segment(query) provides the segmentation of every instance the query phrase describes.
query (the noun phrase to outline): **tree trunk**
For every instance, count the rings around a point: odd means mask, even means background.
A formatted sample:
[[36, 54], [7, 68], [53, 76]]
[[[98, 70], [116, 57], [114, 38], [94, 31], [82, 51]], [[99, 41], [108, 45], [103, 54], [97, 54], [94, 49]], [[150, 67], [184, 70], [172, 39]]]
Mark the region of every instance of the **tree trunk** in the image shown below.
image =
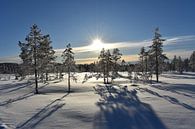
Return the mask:
[[70, 93], [70, 67], [68, 65], [68, 93]]
[[37, 69], [37, 62], [36, 51], [36, 47], [35, 45], [34, 52], [34, 66], [35, 80], [35, 94], [38, 94], [38, 84], [37, 77], [38, 79], [37, 74], [38, 74]]
[[156, 56], [155, 54], [156, 58], [156, 81], [159, 82], [159, 77], [158, 79], [159, 75], [158, 77], [159, 74], [159, 70], [158, 68], [159, 66], [158, 61], [157, 48], [157, 44], [156, 47]]
[[48, 81], [48, 72], [46, 72], [46, 81]]
[[146, 55], [146, 69], [145, 70], [147, 74], [148, 71], [148, 60]]
[[106, 67], [104, 63], [103, 73], [104, 83], [105, 84], [106, 83], [106, 79], [105, 75], [106, 73], [106, 69], [105, 71]]
[[108, 85], [108, 73], [109, 75], [108, 71], [109, 73], [108, 66], [108, 61], [106, 64], [106, 74], [107, 82], [106, 82]]

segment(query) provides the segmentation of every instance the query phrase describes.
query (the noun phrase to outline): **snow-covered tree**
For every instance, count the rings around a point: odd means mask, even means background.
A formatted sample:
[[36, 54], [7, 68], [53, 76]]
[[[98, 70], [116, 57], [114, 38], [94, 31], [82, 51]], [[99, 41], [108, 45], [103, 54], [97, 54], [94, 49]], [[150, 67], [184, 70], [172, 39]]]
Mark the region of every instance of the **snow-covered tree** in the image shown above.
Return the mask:
[[113, 64], [112, 69], [112, 75], [114, 78], [117, 74], [119, 70], [119, 62], [121, 58], [122, 54], [121, 54], [119, 49], [117, 48], [115, 48], [114, 50], [113, 48], [112, 55], [111, 54], [112, 58], [111, 56]]
[[112, 67], [111, 66], [112, 63], [113, 65], [112, 60], [112, 56], [109, 50], [104, 51], [106, 50], [103, 48], [100, 53], [99, 58], [98, 56], [99, 62], [99, 66], [101, 70], [101, 71], [103, 74], [104, 82], [105, 84], [108, 83], [109, 73], [110, 72]]
[[52, 61], [53, 62], [55, 58], [54, 53], [55, 53], [53, 49], [52, 48], [50, 39], [49, 35], [45, 35], [41, 34], [41, 30], [39, 29], [37, 25], [34, 24], [31, 28], [30, 33], [26, 36], [25, 41], [26, 42], [20, 42], [19, 40], [19, 46], [21, 49], [20, 57], [23, 61], [22, 68], [20, 68], [25, 70], [23, 71], [27, 71], [24, 75], [34, 73], [35, 75], [35, 93], [38, 93], [38, 77], [43, 78], [43, 74], [46, 74], [46, 81], [47, 79], [48, 70], [51, 66]]
[[74, 72], [76, 68], [74, 58], [74, 52], [73, 52], [70, 44], [69, 43], [66, 47], [66, 48], [62, 54], [63, 59], [63, 63], [66, 69], [67, 69], [68, 79], [68, 92], [70, 92], [70, 80], [71, 76], [75, 81], [75, 78], [72, 72]]
[[48, 76], [49, 68], [50, 70], [53, 65], [53, 63], [56, 57], [54, 56], [55, 52], [52, 47], [51, 44], [52, 43], [50, 39], [50, 36], [49, 35], [45, 35], [44, 37], [43, 35], [42, 42], [40, 44], [38, 51], [37, 49], [38, 53], [37, 56], [38, 58], [39, 66], [38, 70], [40, 75], [43, 80], [44, 76], [45, 73], [45, 78], [47, 82], [48, 80]]
[[25, 39], [25, 42], [23, 43], [19, 41], [19, 45], [21, 49], [21, 51], [20, 56], [23, 61], [23, 64], [29, 67], [26, 67], [29, 71], [32, 67], [35, 75], [35, 92], [37, 95], [38, 91], [38, 50], [40, 45], [42, 41], [42, 37], [41, 30], [37, 27], [38, 26], [34, 24], [31, 28], [30, 32]]
[[185, 59], [184, 59], [183, 63], [184, 69], [187, 73], [190, 69], [189, 64], [189, 59], [187, 58]]
[[159, 28], [157, 28], [156, 27], [155, 32], [152, 45], [150, 47], [149, 53], [152, 59], [155, 63], [154, 65], [156, 77], [156, 80], [158, 83], [159, 79], [160, 69], [163, 64], [164, 60], [168, 59], [165, 55], [164, 53], [163, 55], [163, 48], [162, 50], [163, 45], [163, 41], [166, 41], [163, 39], [161, 39], [161, 34], [159, 32]]
[[122, 58], [121, 64], [120, 64], [122, 68], [120, 70], [124, 72], [125, 70], [126, 65], [126, 61], [123, 59]]
[[144, 69], [145, 65], [144, 66], [145, 54], [145, 48], [143, 46], [140, 50], [139, 56], [141, 57], [139, 57], [140, 61], [141, 72], [144, 73]]
[[98, 64], [101, 71], [99, 71], [103, 73], [104, 84], [105, 82], [106, 84], [106, 53], [104, 47], [100, 52], [100, 54], [98, 58], [99, 60]]
[[181, 56], [179, 56], [177, 60], [176, 66], [176, 70], [181, 74], [183, 73], [183, 62], [181, 58]]
[[174, 72], [176, 69], [176, 65], [178, 60], [176, 55], [174, 55], [174, 57], [171, 63], [172, 69]]
[[195, 72], [195, 52], [194, 50], [190, 57], [190, 65], [192, 72]]

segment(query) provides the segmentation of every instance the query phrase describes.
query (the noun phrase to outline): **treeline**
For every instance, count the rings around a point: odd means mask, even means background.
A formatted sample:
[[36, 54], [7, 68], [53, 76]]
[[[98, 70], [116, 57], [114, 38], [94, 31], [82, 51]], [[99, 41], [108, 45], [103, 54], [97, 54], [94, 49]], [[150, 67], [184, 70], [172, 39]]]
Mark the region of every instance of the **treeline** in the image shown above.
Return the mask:
[[166, 69], [164, 70], [169, 71], [173, 71], [177, 72], [181, 74], [185, 71], [186, 72], [195, 72], [195, 51], [193, 51], [193, 52], [190, 56], [189, 58], [184, 58], [183, 60], [181, 56], [176, 57], [178, 56], [175, 55], [174, 57], [171, 61], [167, 62], [166, 67]]
[[20, 66], [18, 65], [20, 64], [14, 63], [0, 63], [0, 74], [15, 74], [19, 73]]

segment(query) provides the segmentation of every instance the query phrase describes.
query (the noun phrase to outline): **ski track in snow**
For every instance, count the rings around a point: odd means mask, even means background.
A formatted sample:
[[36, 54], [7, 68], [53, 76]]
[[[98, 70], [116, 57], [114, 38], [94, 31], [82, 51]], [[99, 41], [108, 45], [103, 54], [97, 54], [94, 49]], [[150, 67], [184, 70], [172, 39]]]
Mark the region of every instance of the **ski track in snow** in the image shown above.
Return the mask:
[[[28, 93], [12, 98], [10, 98], [4, 101], [0, 102], [0, 106], [4, 106], [8, 104], [12, 104], [11, 103], [26, 99], [35, 95], [34, 92], [35, 91], [33, 91]], [[49, 84], [45, 84], [45, 85], [39, 87], [38, 89], [41, 89], [48, 85]], [[24, 86], [25, 88], [27, 87], [25, 86]]]
[[68, 95], [68, 93], [64, 95], [60, 98], [56, 99], [52, 102], [43, 108], [33, 116], [27, 120], [28, 121], [23, 122], [16, 127], [16, 129], [31, 129], [35, 127], [37, 125], [43, 120], [54, 113], [56, 111], [60, 108], [61, 108], [66, 104], [63, 102], [64, 98]]

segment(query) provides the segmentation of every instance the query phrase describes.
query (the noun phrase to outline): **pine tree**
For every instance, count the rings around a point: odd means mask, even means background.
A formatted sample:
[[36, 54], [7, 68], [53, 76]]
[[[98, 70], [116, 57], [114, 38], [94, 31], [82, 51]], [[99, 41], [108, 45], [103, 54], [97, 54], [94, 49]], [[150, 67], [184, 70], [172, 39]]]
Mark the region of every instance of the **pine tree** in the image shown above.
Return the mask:
[[178, 60], [176, 55], [174, 55], [174, 57], [171, 63], [172, 67], [172, 70], [175, 71], [176, 69], [176, 65]]
[[104, 83], [106, 83], [106, 53], [104, 47], [100, 52], [100, 54], [98, 58], [99, 60], [98, 64], [99, 64], [100, 69], [103, 74]]
[[104, 51], [106, 50], [103, 48], [100, 53], [99, 58], [98, 56], [99, 62], [99, 64], [100, 68], [104, 71], [100, 71], [103, 73], [104, 82], [105, 84], [109, 83], [108, 78], [109, 80], [109, 72], [110, 72], [112, 67], [110, 66], [114, 64], [113, 63], [112, 60], [113, 62], [112, 56], [109, 50]]
[[140, 55], [139, 59], [140, 57], [140, 64], [142, 75], [144, 73], [144, 69], [145, 65], [144, 66], [145, 53], [145, 48], [143, 46], [140, 50], [139, 57]]
[[112, 73], [113, 75], [111, 76], [116, 76], [118, 72], [119, 68], [119, 64], [118, 64], [120, 59], [121, 59], [122, 54], [121, 54], [119, 49], [118, 48], [114, 48], [116, 49], [113, 49], [112, 56], [113, 68], [112, 66], [113, 70], [112, 68], [113, 72]]
[[106, 60], [106, 78], [107, 80], [106, 82], [108, 85], [109, 81], [109, 74], [111, 70], [112, 66], [111, 68], [112, 65], [113, 67], [112, 56], [110, 52], [110, 50], [107, 50], [105, 54], [106, 58], [105, 56]]
[[148, 58], [149, 54], [148, 56], [148, 51], [145, 51], [144, 55], [145, 59], [144, 57], [145, 67], [145, 71], [147, 74], [148, 70]]
[[119, 69], [124, 72], [125, 70], [125, 68], [126, 62], [123, 58], [121, 62], [121, 67], [123, 68]]
[[31, 31], [30, 32], [25, 39], [25, 41], [27, 42], [23, 43], [19, 41], [19, 45], [21, 49], [22, 52], [20, 54], [21, 59], [23, 60], [23, 64], [26, 66], [28, 65], [29, 67], [27, 68], [33, 68], [34, 73], [35, 77], [35, 92], [37, 95], [38, 91], [38, 51], [40, 44], [42, 41], [42, 37], [41, 30], [37, 27], [38, 26], [34, 24], [31, 28]]
[[190, 57], [190, 65], [192, 72], [195, 72], [195, 52], [194, 50]]
[[160, 67], [162, 63], [163, 65], [164, 60], [167, 59], [168, 59], [163, 53], [162, 55], [163, 51], [163, 48], [162, 50], [163, 44], [162, 46], [163, 42], [164, 41], [166, 40], [162, 39], [161, 38], [161, 34], [159, 32], [159, 28], [156, 28], [155, 30], [155, 34], [153, 39], [153, 43], [150, 47], [150, 55], [152, 59], [152, 61], [153, 59], [155, 63], [154, 65], [156, 77], [156, 81], [158, 82], [159, 81]]
[[183, 67], [184, 65], [184, 69], [187, 73], [188, 72], [190, 68], [189, 67], [189, 59], [187, 57], [185, 60], [184, 58], [183, 64], [184, 62]]
[[[37, 25], [34, 24], [31, 28], [30, 32], [26, 37], [24, 42], [23, 43], [19, 41], [19, 46], [21, 49], [20, 57], [23, 61], [22, 68], [20, 68], [25, 70], [23, 71], [27, 71], [25, 74], [25, 75], [34, 73], [35, 77], [35, 92], [37, 95], [38, 91], [38, 77], [39, 77], [43, 78], [43, 74], [45, 73], [47, 77], [47, 72], [52, 62], [55, 58], [54, 53], [55, 53], [51, 46], [51, 43], [49, 35], [42, 35], [40, 30]], [[41, 76], [38, 75], [40, 74]]]
[[73, 52], [70, 44], [69, 43], [66, 47], [66, 48], [63, 53], [62, 55], [63, 59], [63, 65], [64, 63], [66, 70], [67, 68], [68, 80], [68, 91], [70, 94], [70, 78], [72, 77], [74, 80], [74, 75], [72, 74], [71, 76], [71, 72], [75, 71], [76, 67], [75, 66], [74, 56], [74, 52]]
[[51, 44], [52, 43], [50, 39], [50, 36], [48, 35], [44, 35], [46, 36], [43, 36], [42, 42], [40, 44], [38, 51], [38, 56], [37, 54], [39, 61], [38, 60], [39, 64], [39, 68], [38, 70], [41, 75], [42, 78], [44, 78], [44, 75], [42, 74], [45, 74], [45, 78], [47, 82], [48, 80], [48, 76], [49, 68], [50, 70], [53, 65], [53, 63], [56, 57], [54, 56], [55, 52], [52, 47]]
[[177, 62], [176, 63], [176, 67], [177, 71], [181, 74], [183, 73], [183, 63], [181, 57], [179, 55]]

